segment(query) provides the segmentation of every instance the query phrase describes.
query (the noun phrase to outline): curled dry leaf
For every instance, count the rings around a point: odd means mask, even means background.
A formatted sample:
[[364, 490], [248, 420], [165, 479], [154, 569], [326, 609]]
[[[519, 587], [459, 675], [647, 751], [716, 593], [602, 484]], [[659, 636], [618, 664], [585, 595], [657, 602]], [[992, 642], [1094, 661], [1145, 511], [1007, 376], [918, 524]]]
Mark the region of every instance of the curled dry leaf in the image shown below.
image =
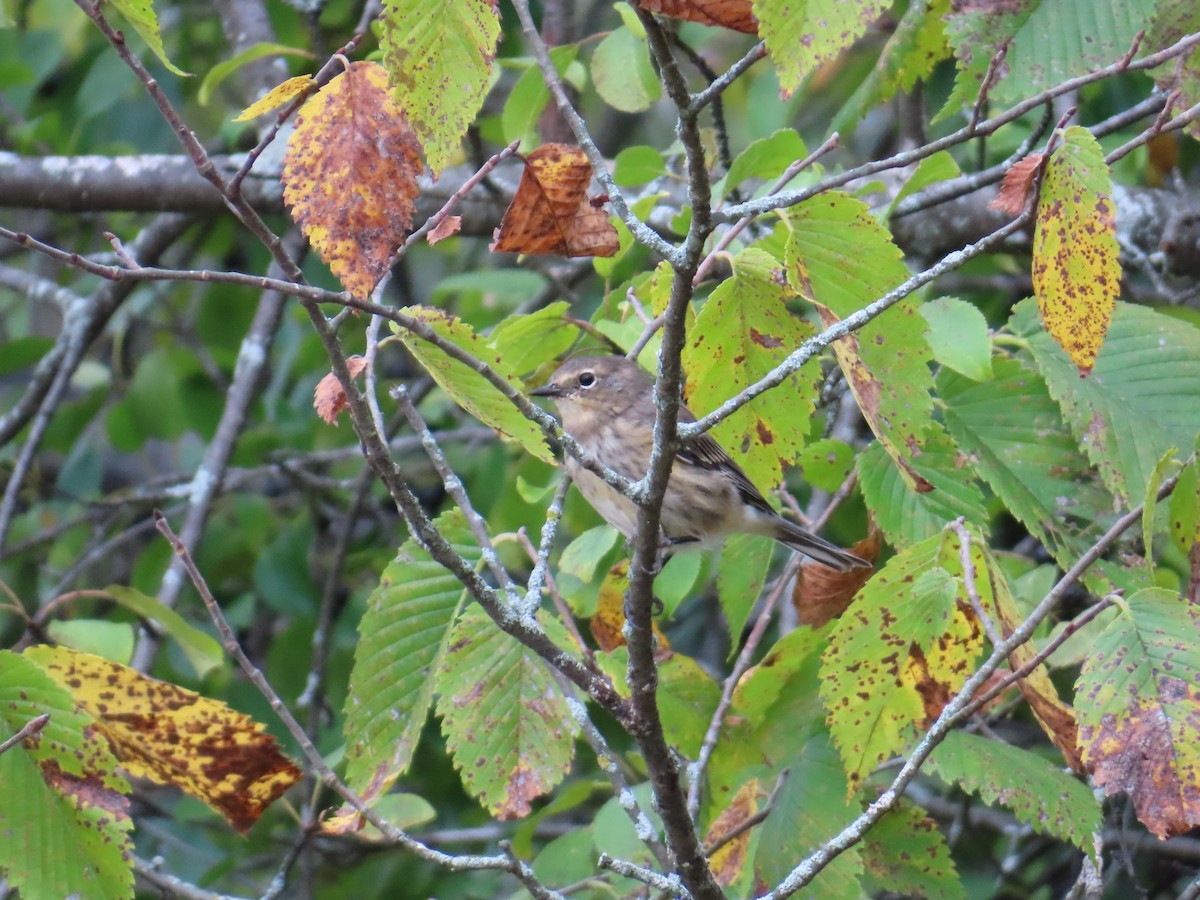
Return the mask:
[[448, 216], [444, 218], [427, 234], [426, 239], [430, 245], [434, 245], [445, 239], [450, 237], [459, 232], [462, 220], [461, 216]]
[[[814, 561], [808, 560], [801, 567], [796, 579], [792, 599], [800, 623], [818, 628], [840, 615], [850, 604], [854, 596], [874, 573], [873, 569], [857, 568], [843, 573]], [[881, 545], [881, 533], [873, 525], [868, 536], [853, 546], [851, 552], [863, 559], [873, 562], [877, 558]]]
[[287, 148], [283, 174], [284, 198], [298, 224], [321, 257], [350, 293], [364, 298], [370, 295], [411, 226], [422, 166], [419, 142], [392, 97], [385, 70], [376, 63], [355, 62], [303, 105]]
[[636, 5], [647, 11], [656, 13], [672, 18], [726, 28], [748, 34], [758, 34], [758, 22], [753, 14], [751, 0], [636, 0]]
[[619, 248], [618, 234], [601, 206], [589, 199], [586, 193], [594, 171], [581, 148], [551, 142], [542, 146], [525, 157], [526, 167], [514, 197], [495, 236], [491, 251], [530, 254], [554, 254], [571, 257], [613, 256]]
[[[346, 395], [336, 375], [330, 371], [318, 383], [314, 393], [314, 407], [319, 417], [328, 424], [337, 427], [337, 417], [347, 406]], [[347, 358], [346, 362], [352, 378], [356, 378], [367, 366], [366, 358], [356, 355]]]
[[1045, 152], [1036, 152], [1028, 155], [1016, 163], [1006, 172], [997, 196], [988, 204], [989, 208], [994, 209], [1014, 217], [1020, 215], [1024, 209], [1028, 195], [1034, 183], [1035, 178], [1045, 158]]

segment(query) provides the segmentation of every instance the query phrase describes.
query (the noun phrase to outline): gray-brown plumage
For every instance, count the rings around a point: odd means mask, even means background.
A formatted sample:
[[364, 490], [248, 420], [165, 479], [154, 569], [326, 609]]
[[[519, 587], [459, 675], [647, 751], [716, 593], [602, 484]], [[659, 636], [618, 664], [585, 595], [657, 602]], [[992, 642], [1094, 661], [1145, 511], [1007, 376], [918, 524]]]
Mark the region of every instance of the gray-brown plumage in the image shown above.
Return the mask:
[[[732, 533], [744, 532], [768, 536], [840, 572], [871, 565], [779, 516], [736, 463], [707, 432], [687, 444], [674, 461], [661, 512], [661, 531], [672, 541], [716, 542]], [[655, 410], [652, 379], [634, 362], [620, 356], [575, 358], [563, 363], [544, 386], [531, 393], [556, 400], [564, 430], [596, 458], [626, 478], [636, 481], [646, 475], [652, 450]], [[565, 467], [583, 495], [607, 522], [629, 538], [636, 530], [637, 506], [568, 455]], [[687, 423], [696, 419], [682, 404], [678, 420]]]

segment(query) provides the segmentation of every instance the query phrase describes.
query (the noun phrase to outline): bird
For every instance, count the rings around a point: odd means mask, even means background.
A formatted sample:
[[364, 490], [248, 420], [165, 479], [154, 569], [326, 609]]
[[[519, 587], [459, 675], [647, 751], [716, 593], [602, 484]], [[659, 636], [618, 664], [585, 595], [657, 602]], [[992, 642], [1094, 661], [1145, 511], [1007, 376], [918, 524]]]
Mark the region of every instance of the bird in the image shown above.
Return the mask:
[[[711, 545], [736, 532], [767, 536], [838, 572], [871, 567], [870, 563], [844, 550], [780, 516], [732, 458], [709, 433], [703, 433], [677, 451], [661, 509], [660, 524], [668, 543]], [[563, 362], [544, 385], [530, 394], [555, 401], [564, 431], [599, 461], [629, 480], [641, 480], [649, 467], [656, 411], [652, 379], [634, 360], [615, 356], [578, 356]], [[564, 466], [583, 496], [611, 526], [630, 539], [636, 531], [638, 506], [568, 454]], [[681, 423], [695, 422], [695, 416], [681, 403], [678, 418]]]

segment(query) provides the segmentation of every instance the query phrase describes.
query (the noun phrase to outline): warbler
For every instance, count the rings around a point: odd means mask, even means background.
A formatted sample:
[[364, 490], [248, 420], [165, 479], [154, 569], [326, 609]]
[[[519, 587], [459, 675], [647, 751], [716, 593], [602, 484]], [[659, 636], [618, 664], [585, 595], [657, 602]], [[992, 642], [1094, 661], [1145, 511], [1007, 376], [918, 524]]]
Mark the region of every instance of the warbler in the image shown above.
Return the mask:
[[[670, 543], [715, 543], [732, 533], [743, 532], [767, 536], [840, 572], [871, 565], [780, 516], [716, 440], [706, 433], [684, 445], [675, 458], [661, 509], [661, 530]], [[651, 379], [635, 362], [619, 356], [573, 358], [563, 363], [543, 386], [530, 393], [555, 400], [564, 430], [597, 459], [629, 480], [640, 480], [649, 468], [656, 410]], [[637, 505], [568, 455], [566, 469], [585, 498], [608, 523], [627, 537], [633, 537], [637, 522]], [[680, 405], [679, 422], [696, 421], [690, 410]]]

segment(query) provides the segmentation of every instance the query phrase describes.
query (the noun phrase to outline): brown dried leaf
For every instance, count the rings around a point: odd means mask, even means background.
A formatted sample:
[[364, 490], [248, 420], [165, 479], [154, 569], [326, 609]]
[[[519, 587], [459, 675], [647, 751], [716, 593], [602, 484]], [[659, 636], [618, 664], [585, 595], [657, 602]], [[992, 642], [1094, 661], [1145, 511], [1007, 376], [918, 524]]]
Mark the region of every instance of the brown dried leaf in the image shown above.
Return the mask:
[[440, 222], [427, 234], [426, 239], [430, 245], [435, 245], [441, 241], [458, 233], [461, 228], [462, 216], [447, 216]]
[[753, 14], [751, 0], [635, 0], [635, 4], [648, 11], [669, 17], [709, 25], [722, 27], [748, 34], [758, 34], [758, 23]]
[[602, 202], [588, 199], [586, 192], [594, 171], [581, 148], [551, 142], [540, 147], [525, 157], [526, 167], [514, 197], [495, 236], [491, 251], [530, 254], [554, 254], [572, 257], [598, 256], [607, 257], [614, 255], [619, 247], [618, 235], [602, 207]]
[[[330, 372], [321, 379], [314, 392], [314, 407], [319, 417], [328, 424], [336, 427], [338, 415], [347, 407], [347, 399], [341, 384], [334, 373]], [[346, 362], [352, 378], [356, 378], [366, 367], [367, 361], [361, 356], [355, 355], [347, 358]]]
[[[800, 568], [792, 594], [792, 601], [797, 613], [799, 623], [818, 628], [840, 615], [850, 604], [854, 596], [874, 573], [874, 569], [860, 568], [842, 572], [811, 560], [805, 562]], [[868, 536], [854, 545], [850, 552], [872, 563], [877, 558], [881, 545], [881, 533], [873, 525]]]
[[376, 63], [355, 62], [304, 104], [289, 142], [282, 176], [285, 202], [315, 249], [350, 293], [364, 298], [370, 295], [411, 226], [418, 189], [417, 179], [422, 169], [419, 143], [391, 95], [385, 70]]
[[1045, 157], [1044, 152], [1036, 152], [1028, 155], [1013, 165], [1006, 173], [997, 196], [988, 204], [989, 208], [1003, 212], [1014, 217], [1020, 215], [1025, 207], [1027, 197]]
[[122, 767], [134, 776], [178, 787], [220, 812], [238, 832], [247, 832], [267, 807], [301, 777], [301, 771], [279, 751], [275, 738], [265, 732], [263, 725], [224, 704], [102, 658], [61, 647], [35, 647], [25, 652], [51, 677], [70, 692], [77, 703], [94, 718]]

